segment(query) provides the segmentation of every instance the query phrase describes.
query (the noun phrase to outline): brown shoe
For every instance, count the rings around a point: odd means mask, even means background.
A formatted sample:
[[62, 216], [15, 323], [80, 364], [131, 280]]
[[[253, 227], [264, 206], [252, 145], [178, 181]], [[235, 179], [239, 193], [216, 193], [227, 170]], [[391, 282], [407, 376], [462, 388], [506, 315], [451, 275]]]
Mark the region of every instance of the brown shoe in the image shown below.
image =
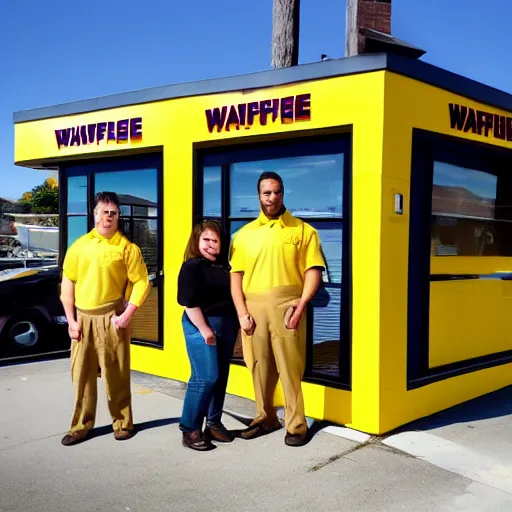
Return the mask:
[[114, 435], [115, 439], [121, 441], [123, 440], [127, 440], [131, 438], [135, 435], [135, 431], [132, 429], [133, 430], [124, 429], [120, 429], [115, 431], [114, 430]]
[[182, 438], [182, 442], [183, 446], [199, 451], [207, 451], [213, 449], [214, 447], [208, 439], [205, 439], [201, 430], [197, 430], [192, 432], [183, 432]]
[[225, 427], [222, 423], [220, 424], [205, 428], [205, 438], [214, 440], [218, 442], [227, 443], [234, 441], [234, 435], [229, 431]]
[[288, 432], [286, 432], [285, 439], [285, 444], [288, 446], [297, 447], [304, 446], [308, 441], [308, 431], [304, 434], [292, 434]]
[[84, 429], [79, 431], [69, 432], [62, 438], [61, 443], [65, 446], [69, 446], [77, 444], [85, 440], [88, 437], [89, 431]]
[[281, 425], [277, 422], [277, 423], [270, 425], [265, 424], [267, 423], [259, 423], [249, 426], [248, 428], [241, 432], [240, 436], [244, 439], [248, 440], [250, 439], [254, 439], [261, 436], [268, 434], [280, 429]]

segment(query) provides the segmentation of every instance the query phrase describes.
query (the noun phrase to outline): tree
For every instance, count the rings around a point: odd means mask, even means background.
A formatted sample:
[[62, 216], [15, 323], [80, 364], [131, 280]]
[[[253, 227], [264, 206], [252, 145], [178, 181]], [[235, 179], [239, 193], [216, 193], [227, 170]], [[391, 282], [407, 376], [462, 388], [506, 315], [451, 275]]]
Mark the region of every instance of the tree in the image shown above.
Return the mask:
[[294, 66], [298, 65], [299, 43], [300, 9], [300, 0], [273, 0], [272, 37], [272, 54], [271, 63], [273, 69]]
[[59, 194], [57, 181], [53, 178], [47, 178], [44, 183], [33, 188], [31, 192], [24, 193], [19, 202], [24, 206], [27, 213], [41, 213], [54, 214], [59, 212]]

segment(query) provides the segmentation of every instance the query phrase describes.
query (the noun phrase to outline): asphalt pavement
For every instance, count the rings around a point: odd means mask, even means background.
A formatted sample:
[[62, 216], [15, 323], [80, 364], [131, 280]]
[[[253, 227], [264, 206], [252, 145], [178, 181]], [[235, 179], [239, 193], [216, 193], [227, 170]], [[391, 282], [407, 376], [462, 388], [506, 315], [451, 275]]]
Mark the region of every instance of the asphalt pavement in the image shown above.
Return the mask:
[[[72, 404], [72, 389], [69, 371], [69, 358], [8, 366], [0, 369], [0, 512], [65, 512], [238, 511], [294, 511], [301, 510], [359, 512], [397, 512], [512, 511], [512, 443], [509, 438], [512, 389], [506, 389], [408, 426], [388, 437], [375, 438], [337, 426], [311, 425], [316, 432], [309, 444], [300, 449], [284, 446], [284, 430], [250, 441], [237, 439], [210, 452], [198, 453], [182, 447], [178, 424], [185, 386], [171, 381], [133, 372], [132, 383], [134, 414], [138, 432], [134, 438], [120, 442], [114, 440], [102, 384], [100, 379], [97, 426], [92, 437], [80, 445], [65, 447], [59, 443], [69, 424]], [[232, 429], [243, 429], [253, 411], [253, 403], [230, 395], [226, 402], [225, 425]]]

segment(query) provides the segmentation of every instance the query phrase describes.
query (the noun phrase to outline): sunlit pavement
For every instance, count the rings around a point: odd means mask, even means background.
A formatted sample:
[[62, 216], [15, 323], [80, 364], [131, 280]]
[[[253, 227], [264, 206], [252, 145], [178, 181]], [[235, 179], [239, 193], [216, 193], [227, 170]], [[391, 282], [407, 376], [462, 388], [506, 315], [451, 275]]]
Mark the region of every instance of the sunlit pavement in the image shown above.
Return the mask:
[[[409, 427], [401, 433], [378, 440], [334, 427], [320, 430], [304, 448], [285, 447], [283, 430], [252, 441], [237, 440], [206, 453], [198, 453], [182, 447], [177, 422], [181, 412], [183, 388], [170, 381], [136, 373], [132, 375], [133, 404], [138, 433], [131, 441], [114, 441], [102, 385], [100, 380], [97, 427], [91, 439], [77, 446], [63, 447], [60, 442], [70, 421], [72, 397], [68, 358], [0, 368], [0, 512], [61, 511], [85, 512], [150, 511], [294, 511], [300, 510], [393, 512], [400, 511], [512, 511], [512, 444], [508, 439], [510, 418], [509, 389]], [[235, 418], [250, 415], [253, 404], [229, 396], [225, 407], [235, 415], [224, 414], [227, 428], [240, 429], [245, 425]]]

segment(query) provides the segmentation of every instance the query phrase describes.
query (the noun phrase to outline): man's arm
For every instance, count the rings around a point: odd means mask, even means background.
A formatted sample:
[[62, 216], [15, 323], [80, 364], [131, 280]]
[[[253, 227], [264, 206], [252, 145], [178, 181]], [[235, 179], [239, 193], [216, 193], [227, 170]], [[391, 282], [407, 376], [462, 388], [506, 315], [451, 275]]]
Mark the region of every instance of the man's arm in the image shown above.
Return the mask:
[[71, 339], [80, 340], [80, 327], [75, 316], [75, 283], [64, 275], [63, 276], [61, 286], [61, 292], [60, 297], [65, 313], [68, 324], [68, 331]]
[[255, 328], [255, 324], [254, 320], [248, 311], [242, 286], [243, 276], [243, 272], [232, 272], [230, 279], [231, 294], [237, 313], [241, 327], [247, 335], [252, 335]]
[[235, 272], [230, 274], [230, 285], [232, 298], [238, 315], [240, 318], [248, 314], [248, 312], [242, 286], [243, 277], [243, 273], [239, 272]]
[[287, 327], [290, 329], [295, 329], [297, 328], [309, 302], [313, 299], [320, 286], [322, 278], [322, 269], [318, 267], [314, 267], [306, 270], [305, 275], [302, 295], [288, 323]]
[[114, 325], [118, 328], [125, 328], [129, 325], [134, 314], [146, 299], [149, 294], [151, 286], [149, 282], [148, 274], [146, 265], [144, 261], [139, 247], [133, 244], [130, 247], [126, 261], [128, 279], [133, 285], [128, 304], [124, 312], [119, 316], [113, 318]]

